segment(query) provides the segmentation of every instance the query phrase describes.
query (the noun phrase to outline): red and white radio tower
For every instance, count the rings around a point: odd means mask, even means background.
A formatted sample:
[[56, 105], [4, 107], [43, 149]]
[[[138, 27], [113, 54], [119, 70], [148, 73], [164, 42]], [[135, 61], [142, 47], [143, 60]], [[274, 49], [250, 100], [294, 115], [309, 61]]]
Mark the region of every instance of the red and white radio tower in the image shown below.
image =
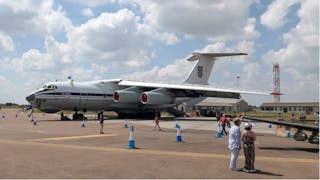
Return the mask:
[[274, 63], [273, 66], [273, 73], [274, 91], [270, 94], [274, 95], [274, 101], [276, 102], [280, 102], [280, 95], [283, 95], [280, 92], [280, 67], [278, 63]]

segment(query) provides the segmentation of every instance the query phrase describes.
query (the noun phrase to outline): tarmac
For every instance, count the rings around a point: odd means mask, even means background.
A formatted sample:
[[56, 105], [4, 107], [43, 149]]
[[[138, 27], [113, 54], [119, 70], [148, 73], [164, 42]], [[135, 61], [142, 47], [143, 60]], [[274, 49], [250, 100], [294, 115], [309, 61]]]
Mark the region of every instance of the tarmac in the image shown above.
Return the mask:
[[[269, 129], [266, 123], [256, 123], [254, 129], [257, 134], [255, 167], [259, 170], [255, 173], [247, 173], [239, 171], [229, 171], [230, 152], [227, 147], [228, 137], [224, 135], [221, 139], [216, 137], [216, 122], [179, 121], [183, 143], [176, 143], [175, 121], [159, 121], [164, 131], [154, 131], [152, 120], [147, 121], [129, 120], [129, 126], [134, 125], [134, 138], [137, 149], [128, 149], [128, 139], [131, 128], [124, 128], [124, 120], [105, 120], [104, 125], [104, 134], [99, 134], [99, 123], [95, 120], [85, 122], [86, 127], [81, 127], [81, 121], [59, 121], [59, 114], [49, 114], [35, 113], [37, 124], [33, 125], [26, 113], [19, 112], [15, 109], [0, 109], [0, 178], [27, 178], [31, 179], [64, 178], [76, 178], [107, 179], [111, 178], [140, 179], [166, 178], [175, 179], [185, 178], [200, 179], [258, 179], [262, 178], [273, 179], [319, 179], [319, 146], [305, 142], [299, 142], [289, 138], [275, 136], [276, 125]], [[238, 168], [244, 167], [244, 158], [242, 150], [237, 163]]]

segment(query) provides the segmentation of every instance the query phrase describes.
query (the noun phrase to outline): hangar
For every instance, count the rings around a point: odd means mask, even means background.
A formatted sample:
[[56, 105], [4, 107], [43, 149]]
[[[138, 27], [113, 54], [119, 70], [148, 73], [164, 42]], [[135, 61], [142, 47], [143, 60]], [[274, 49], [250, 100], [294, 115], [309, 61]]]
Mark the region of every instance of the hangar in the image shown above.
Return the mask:
[[275, 103], [269, 102], [264, 102], [266, 103], [262, 103], [260, 107], [260, 110], [264, 112], [280, 112], [299, 113], [303, 113], [310, 114], [315, 112], [319, 112], [319, 102], [273, 102]]
[[225, 112], [237, 112], [239, 111], [244, 112], [249, 110], [249, 106], [247, 102], [246, 101], [242, 99], [224, 98], [223, 98], [210, 97], [206, 98], [202, 101], [194, 105], [193, 110], [201, 111], [200, 112], [200, 114], [204, 115], [211, 111], [215, 112], [217, 110]]

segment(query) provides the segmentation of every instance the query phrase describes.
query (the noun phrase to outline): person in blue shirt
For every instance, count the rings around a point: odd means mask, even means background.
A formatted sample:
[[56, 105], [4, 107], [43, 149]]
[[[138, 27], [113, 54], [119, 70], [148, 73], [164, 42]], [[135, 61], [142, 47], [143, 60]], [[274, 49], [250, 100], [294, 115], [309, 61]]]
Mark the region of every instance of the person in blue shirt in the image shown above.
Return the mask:
[[236, 163], [239, 153], [239, 152], [241, 148], [241, 139], [240, 141], [241, 134], [240, 127], [241, 121], [241, 117], [236, 117], [238, 118], [234, 119], [234, 126], [232, 126], [229, 132], [229, 142], [228, 147], [231, 151], [231, 156], [229, 168], [233, 171], [237, 171], [238, 170], [236, 167]]

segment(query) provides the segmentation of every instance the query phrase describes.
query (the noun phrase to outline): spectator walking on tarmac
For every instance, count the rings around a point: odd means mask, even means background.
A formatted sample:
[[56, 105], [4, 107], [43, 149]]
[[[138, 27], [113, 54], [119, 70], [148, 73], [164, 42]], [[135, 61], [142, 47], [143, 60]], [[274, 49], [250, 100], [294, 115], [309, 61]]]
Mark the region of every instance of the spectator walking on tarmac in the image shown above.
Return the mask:
[[227, 118], [225, 115], [226, 114], [223, 114], [220, 120], [220, 121], [222, 128], [221, 135], [223, 135], [224, 131], [227, 136], [229, 134], [227, 133], [225, 128], [227, 124], [228, 119]]
[[154, 121], [155, 125], [154, 130], [156, 130], [158, 128], [159, 131], [161, 131], [161, 129], [159, 125], [160, 117], [160, 113], [157, 113], [156, 112]]
[[254, 168], [255, 154], [255, 148], [254, 141], [256, 141], [256, 137], [254, 132], [252, 130], [252, 124], [250, 123], [245, 123], [245, 129], [241, 135], [241, 140], [243, 144], [243, 148], [245, 157], [245, 165], [243, 169], [243, 171], [253, 173], [251, 172], [256, 172], [256, 169]]
[[104, 134], [103, 127], [104, 129], [104, 117], [103, 112], [100, 112], [98, 115], [98, 117], [100, 125], [100, 134]]
[[232, 126], [229, 132], [229, 142], [228, 147], [231, 151], [231, 157], [229, 166], [230, 170], [235, 171], [239, 170], [236, 167], [236, 163], [239, 153], [239, 152], [241, 148], [241, 139], [240, 141], [241, 133], [240, 128], [241, 120], [238, 116], [235, 120], [234, 118], [234, 126]]

